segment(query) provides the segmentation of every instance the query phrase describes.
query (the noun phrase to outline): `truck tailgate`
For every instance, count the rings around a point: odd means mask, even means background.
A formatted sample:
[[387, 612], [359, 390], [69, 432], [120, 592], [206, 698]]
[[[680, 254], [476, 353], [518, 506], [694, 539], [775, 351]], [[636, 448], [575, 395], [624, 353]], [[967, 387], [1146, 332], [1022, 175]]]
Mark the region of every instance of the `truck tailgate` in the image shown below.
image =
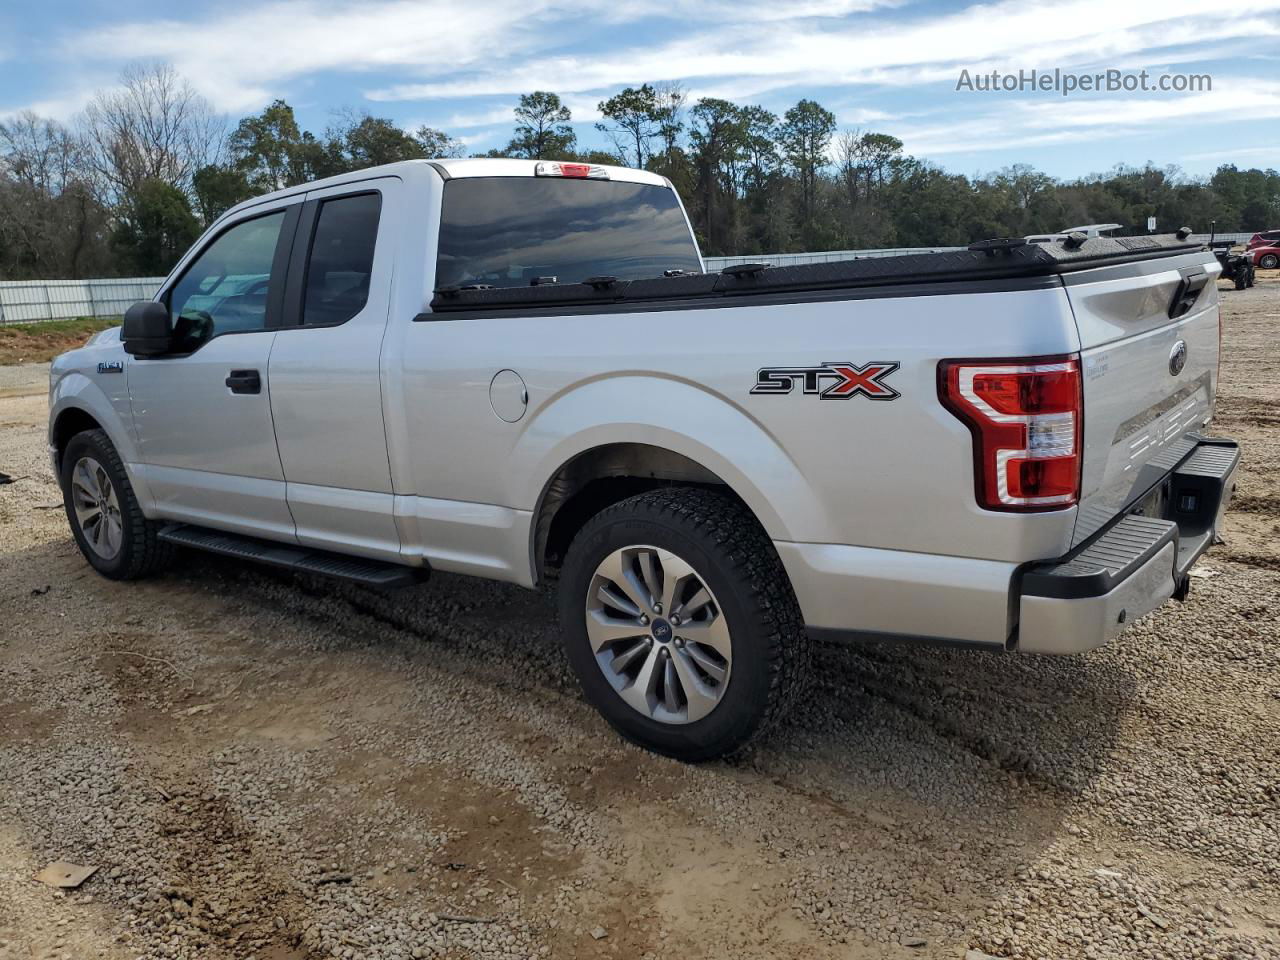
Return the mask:
[[1189, 434], [1203, 431], [1211, 418], [1216, 391], [1220, 318], [1215, 281], [1221, 267], [1208, 253], [1193, 254], [1064, 274], [1063, 279], [1080, 334], [1084, 393], [1084, 452], [1080, 507], [1072, 544], [1082, 543], [1154, 486], [1193, 449]]

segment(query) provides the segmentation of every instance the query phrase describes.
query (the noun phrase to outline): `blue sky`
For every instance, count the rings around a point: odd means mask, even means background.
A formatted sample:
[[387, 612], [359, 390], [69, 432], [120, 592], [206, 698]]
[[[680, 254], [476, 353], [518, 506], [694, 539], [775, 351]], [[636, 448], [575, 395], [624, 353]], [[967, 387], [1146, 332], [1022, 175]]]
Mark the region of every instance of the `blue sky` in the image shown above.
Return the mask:
[[[145, 0], [52, 0], [42, 3], [8, 3], [0, 11], [0, 118], [26, 107], [70, 122], [96, 88], [111, 84], [126, 61], [170, 60], [231, 122], [279, 97], [293, 104], [304, 126], [322, 132], [335, 108], [365, 109], [411, 128], [423, 123], [445, 129], [477, 152], [506, 143], [518, 93], [539, 89], [556, 91], [572, 109], [581, 145], [607, 145], [593, 126], [596, 103], [623, 87], [647, 81], [679, 81], [691, 94], [762, 104], [778, 113], [805, 96], [833, 110], [842, 129], [869, 129], [903, 138], [908, 151], [957, 172], [975, 173], [1027, 162], [1060, 178], [1105, 171], [1117, 163], [1178, 164], [1191, 174], [1208, 174], [1221, 163], [1280, 168], [1280, 0], [1001, 0], [984, 4], [904, 0], [519, 0], [346, 0], [226, 0], [216, 3]], [[1211, 74], [1212, 90], [1194, 93], [980, 93], [955, 90], [962, 68], [973, 74], [1056, 68], [1083, 74], [1109, 69]]]

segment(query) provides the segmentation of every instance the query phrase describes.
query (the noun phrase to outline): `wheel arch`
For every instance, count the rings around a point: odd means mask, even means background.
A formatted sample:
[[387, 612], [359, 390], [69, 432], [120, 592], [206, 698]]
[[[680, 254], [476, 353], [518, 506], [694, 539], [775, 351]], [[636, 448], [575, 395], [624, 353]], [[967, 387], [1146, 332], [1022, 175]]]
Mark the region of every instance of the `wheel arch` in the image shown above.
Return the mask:
[[585, 382], [565, 391], [539, 406], [523, 426], [508, 458], [508, 502], [530, 511], [527, 545], [532, 582], [539, 580], [548, 556], [546, 547], [558, 545], [572, 513], [556, 518], [568, 502], [588, 488], [597, 508], [658, 485], [717, 486], [744, 504], [771, 540], [796, 540], [829, 527], [823, 503], [790, 455], [768, 429], [733, 401], [702, 385], [681, 379], [629, 373]]
[[56, 453], [56, 464], [60, 469], [62, 456], [72, 437], [79, 433], [102, 428], [98, 420], [85, 409], [77, 406], [67, 406], [53, 420], [50, 433], [50, 442]]
[[592, 447], [577, 454], [562, 465], [545, 484], [537, 504], [531, 529], [531, 549], [535, 575], [539, 580], [549, 561], [553, 563], [562, 557], [574, 535], [592, 516], [611, 505], [639, 493], [662, 486], [685, 485], [717, 487], [733, 493], [722, 478], [690, 458], [668, 449], [638, 442], [617, 442]]

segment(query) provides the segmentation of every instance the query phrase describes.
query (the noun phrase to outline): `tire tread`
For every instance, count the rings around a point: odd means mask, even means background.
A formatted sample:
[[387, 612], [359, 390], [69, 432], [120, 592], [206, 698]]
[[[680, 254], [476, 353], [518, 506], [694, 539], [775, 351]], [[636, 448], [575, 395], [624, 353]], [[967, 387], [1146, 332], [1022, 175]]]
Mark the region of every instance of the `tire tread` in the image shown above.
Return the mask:
[[[158, 534], [162, 524], [146, 519], [128, 478], [128, 474], [116, 449], [106, 433], [100, 428], [81, 432], [72, 437], [65, 449], [64, 458], [69, 456], [73, 445], [79, 441], [91, 446], [112, 474], [112, 482], [117, 488], [117, 499], [120, 503], [123, 528], [127, 546], [128, 562], [117, 570], [107, 571], [94, 564], [96, 570], [113, 579], [127, 580], [140, 579], [153, 575], [170, 562], [174, 553], [173, 545], [159, 539]], [[69, 522], [76, 523], [68, 507]]]

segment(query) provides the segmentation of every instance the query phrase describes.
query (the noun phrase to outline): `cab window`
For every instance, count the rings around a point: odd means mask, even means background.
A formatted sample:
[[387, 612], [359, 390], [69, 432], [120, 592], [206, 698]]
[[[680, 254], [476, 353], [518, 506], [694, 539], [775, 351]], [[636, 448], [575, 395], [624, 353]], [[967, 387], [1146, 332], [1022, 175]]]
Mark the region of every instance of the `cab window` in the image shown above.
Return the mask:
[[221, 234], [193, 261], [170, 291], [169, 302], [177, 340], [185, 351], [190, 351], [217, 335], [262, 330], [267, 326], [267, 298], [276, 246], [285, 217], [285, 211], [277, 211], [235, 225]]
[[305, 293], [302, 321], [304, 325], [330, 326], [344, 323], [362, 310], [368, 299], [379, 220], [381, 197], [377, 192], [326, 199], [319, 206], [306, 272]]

